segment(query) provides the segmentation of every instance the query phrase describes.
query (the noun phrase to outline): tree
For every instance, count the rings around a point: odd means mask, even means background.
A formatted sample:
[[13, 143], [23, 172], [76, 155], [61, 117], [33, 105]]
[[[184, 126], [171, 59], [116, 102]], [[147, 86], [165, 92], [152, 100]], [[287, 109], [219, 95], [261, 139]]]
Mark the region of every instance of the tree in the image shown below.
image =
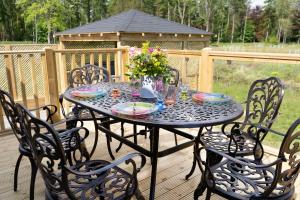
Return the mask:
[[297, 2], [292, 12], [291, 19], [291, 30], [292, 40], [297, 41], [298, 45], [300, 42], [300, 2]]
[[[58, 30], [63, 30], [66, 26], [64, 18], [68, 16], [65, 16], [64, 13], [65, 9], [61, 0], [41, 0], [37, 1], [33, 0], [17, 0], [17, 4], [20, 9], [23, 9], [23, 16], [24, 18], [26, 23], [31, 24], [35, 24], [35, 27], [39, 27], [42, 30], [47, 30], [47, 39], [48, 43], [51, 43], [53, 37], [53, 32], [57, 31]], [[36, 35], [38, 35], [38, 31], [36, 29]]]

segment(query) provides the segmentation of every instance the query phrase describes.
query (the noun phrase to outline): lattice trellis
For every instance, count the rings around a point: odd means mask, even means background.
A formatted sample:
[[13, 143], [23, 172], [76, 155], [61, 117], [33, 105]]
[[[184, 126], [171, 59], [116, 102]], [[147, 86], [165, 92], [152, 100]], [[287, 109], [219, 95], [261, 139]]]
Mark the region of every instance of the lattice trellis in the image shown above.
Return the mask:
[[190, 87], [194, 89], [197, 89], [198, 81], [198, 76], [200, 57], [198, 56], [190, 56], [172, 55], [168, 55], [168, 57], [169, 65], [179, 70], [181, 79], [182, 79], [182, 82], [186, 84], [189, 84]]
[[[32, 73], [31, 75], [31, 61], [29, 55], [30, 54], [22, 54], [22, 69], [24, 73], [24, 78], [26, 90], [26, 93], [29, 98], [32, 98], [33, 96]], [[44, 75], [42, 72], [42, 65], [41, 58], [39, 53], [35, 53], [33, 54], [35, 66], [35, 70], [37, 77], [37, 81], [38, 95], [40, 96], [44, 96]], [[45, 44], [40, 45], [38, 44], [33, 44], [35, 45], [29, 44], [20, 45], [11, 45], [11, 49], [12, 51], [16, 51], [27, 50], [27, 51], [34, 50], [41, 50], [47, 47], [57, 49], [57, 45]], [[17, 56], [15, 53], [13, 56], [13, 62], [15, 73], [16, 78], [17, 94], [17, 98], [21, 98], [21, 93], [20, 76], [18, 63]], [[5, 73], [6, 75], [6, 69], [5, 71], [6, 66], [4, 56], [0, 58], [0, 65], [1, 73]], [[0, 87], [6, 90], [8, 90], [7, 80], [6, 81], [2, 80], [3, 78], [7, 79], [8, 78], [6, 76], [2, 76], [1, 80]]]
[[116, 42], [112, 41], [65, 41], [64, 43], [65, 49], [80, 49], [97, 48], [116, 48]]
[[4, 55], [1, 55], [0, 58], [0, 75], [1, 73], [0, 80], [0, 85], [1, 89], [8, 91], [7, 77], [6, 74], [6, 68], [4, 60]]
[[[156, 47], [158, 46], [164, 49], [182, 49], [182, 42], [178, 41], [180, 42], [173, 42], [157, 41], [151, 41], [150, 44], [151, 47]], [[124, 46], [128, 46], [141, 48], [143, 42], [139, 41], [122, 41], [122, 45]]]
[[194, 50], [200, 50], [206, 47], [207, 45], [208, 47], [208, 42], [194, 41], [188, 41], [190, 42], [186, 42], [185, 47], [185, 49]]

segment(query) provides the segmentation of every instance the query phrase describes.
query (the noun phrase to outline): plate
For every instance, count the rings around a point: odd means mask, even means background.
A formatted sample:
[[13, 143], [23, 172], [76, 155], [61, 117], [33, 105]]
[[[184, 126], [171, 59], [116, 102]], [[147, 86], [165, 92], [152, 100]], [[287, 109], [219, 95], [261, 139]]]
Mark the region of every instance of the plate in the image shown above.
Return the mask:
[[222, 103], [226, 102], [231, 101], [231, 99], [230, 97], [223, 94], [215, 93], [205, 93], [199, 92], [195, 94], [192, 97], [193, 100], [197, 102], [201, 102], [218, 103]]
[[136, 116], [147, 115], [157, 111], [158, 109], [159, 108], [155, 105], [151, 103], [143, 102], [127, 102], [123, 103], [120, 103], [115, 105], [111, 108], [112, 112], [123, 115]]
[[107, 92], [106, 91], [95, 86], [81, 86], [83, 87], [75, 88], [72, 92], [71, 90], [71, 95], [76, 97], [80, 97], [89, 98], [100, 96], [105, 96]]

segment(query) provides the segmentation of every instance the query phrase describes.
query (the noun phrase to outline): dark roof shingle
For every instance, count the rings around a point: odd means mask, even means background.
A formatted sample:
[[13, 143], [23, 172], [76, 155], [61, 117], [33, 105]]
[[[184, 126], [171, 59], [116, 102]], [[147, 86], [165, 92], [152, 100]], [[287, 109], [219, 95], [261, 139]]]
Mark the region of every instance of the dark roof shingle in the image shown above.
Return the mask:
[[141, 33], [163, 33], [194, 34], [201, 34], [205, 35], [212, 34], [203, 30], [192, 27], [174, 22], [139, 11], [133, 9], [121, 13], [103, 20], [101, 20], [88, 24], [74, 28], [63, 31], [55, 34], [56, 35], [79, 34], [115, 32]]

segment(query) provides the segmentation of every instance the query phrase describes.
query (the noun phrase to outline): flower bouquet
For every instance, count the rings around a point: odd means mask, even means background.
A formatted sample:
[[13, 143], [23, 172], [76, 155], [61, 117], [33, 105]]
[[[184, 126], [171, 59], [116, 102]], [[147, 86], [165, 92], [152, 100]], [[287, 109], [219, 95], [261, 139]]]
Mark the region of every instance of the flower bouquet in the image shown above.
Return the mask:
[[142, 97], [151, 98], [155, 98], [154, 90], [155, 82], [158, 80], [162, 80], [165, 84], [169, 82], [171, 78], [171, 73], [166, 55], [159, 47], [153, 48], [149, 46], [149, 42], [143, 43], [141, 50], [136, 48], [131, 47], [129, 51], [130, 60], [130, 64], [128, 65], [129, 71], [126, 75], [132, 80], [141, 79], [141, 87], [142, 85], [141, 94]]

